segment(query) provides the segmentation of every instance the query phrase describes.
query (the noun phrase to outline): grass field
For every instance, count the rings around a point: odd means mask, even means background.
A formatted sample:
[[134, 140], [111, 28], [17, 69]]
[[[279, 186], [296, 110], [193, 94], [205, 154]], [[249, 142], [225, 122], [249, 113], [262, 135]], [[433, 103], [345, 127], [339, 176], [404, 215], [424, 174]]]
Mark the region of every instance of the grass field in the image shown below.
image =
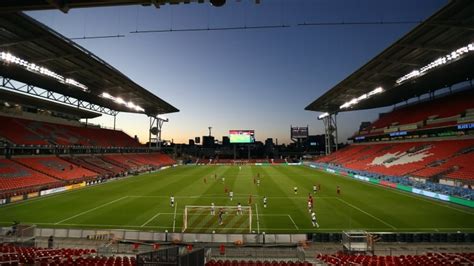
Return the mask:
[[[174, 168], [77, 190], [0, 207], [0, 224], [9, 226], [14, 220], [50, 228], [103, 228], [169, 231], [181, 232], [183, 228], [184, 207], [192, 205], [209, 206], [213, 201], [216, 205], [235, 206], [240, 202], [247, 207], [249, 196], [252, 193], [252, 231], [272, 233], [299, 233], [337, 231], [352, 229], [375, 231], [474, 231], [474, 210], [451, 204], [433, 200], [327, 173], [303, 166], [242, 166], [241, 170], [236, 166], [182, 166]], [[188, 227], [186, 232], [249, 233], [249, 214], [237, 216], [233, 210], [225, 212], [223, 225], [218, 225], [217, 216], [211, 216], [208, 210], [188, 212]], [[315, 196], [314, 204], [320, 228], [313, 228], [307, 208], [307, 198], [315, 183], [321, 184], [321, 190]], [[224, 192], [225, 185], [235, 193], [233, 202]], [[253, 177], [260, 173], [261, 186], [254, 185]], [[170, 206], [169, 198], [172, 193], [176, 199], [175, 207]], [[268, 197], [268, 206], [264, 209], [262, 199], [264, 195]], [[339, 197], [336, 193], [337, 184], [343, 191]], [[293, 190], [294, 185], [299, 188], [297, 196]], [[221, 181], [221, 176], [225, 176], [225, 184]], [[216, 181], [213, 174], [219, 177]], [[206, 176], [207, 183], [203, 183]]]

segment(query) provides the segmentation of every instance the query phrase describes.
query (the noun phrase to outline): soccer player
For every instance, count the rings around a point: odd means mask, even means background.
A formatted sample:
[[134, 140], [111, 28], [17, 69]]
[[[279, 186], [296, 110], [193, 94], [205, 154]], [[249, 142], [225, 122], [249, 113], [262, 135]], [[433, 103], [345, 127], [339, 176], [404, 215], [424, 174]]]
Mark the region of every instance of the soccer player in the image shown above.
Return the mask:
[[313, 194], [316, 194], [317, 191], [317, 187], [314, 183], [313, 188]]
[[221, 179], [223, 184], [225, 181], [225, 177], [222, 177]]
[[264, 196], [263, 201], [264, 208], [268, 207], [267, 206], [267, 198], [268, 197]]
[[257, 186], [261, 185], [260, 184], [260, 179], [257, 179]]
[[254, 175], [253, 180], [254, 184], [256, 184], [256, 179]]
[[215, 213], [215, 204], [213, 203], [211, 203], [211, 215], [213, 215], [214, 217]]
[[337, 194], [340, 195], [341, 191], [340, 192], [340, 188], [341, 187], [337, 186]]
[[173, 207], [174, 207], [175, 199], [173, 195], [171, 195], [170, 198], [170, 206]]
[[227, 194], [229, 190], [228, 189], [226, 185], [224, 189], [225, 193], [226, 194]]
[[237, 215], [242, 215], [242, 207], [240, 203], [238, 203], [237, 208]]
[[208, 178], [204, 177], [204, 183], [207, 184], [207, 179]]
[[214, 174], [214, 177], [216, 181], [217, 179], [217, 174]]
[[308, 207], [308, 212], [311, 213], [312, 211], [312, 203], [310, 199], [309, 198], [307, 203]]
[[311, 194], [309, 194], [308, 201], [310, 201], [312, 206], [315, 206], [313, 205], [314, 201], [313, 203], [313, 198]]
[[239, 172], [241, 170], [241, 166], [239, 166]]
[[249, 205], [253, 204], [252, 203], [252, 195], [249, 195], [248, 204]]
[[313, 211], [311, 214], [311, 218], [313, 226], [313, 227], [317, 226], [317, 228], [319, 228], [319, 224], [317, 223], [316, 216], [315, 212]]
[[295, 186], [294, 189], [294, 194], [296, 195], [298, 191], [298, 187]]
[[222, 225], [223, 223], [223, 216], [224, 212], [222, 208], [219, 209], [218, 217], [219, 225]]
[[230, 191], [229, 194], [230, 199], [232, 202], [233, 198], [233, 191]]

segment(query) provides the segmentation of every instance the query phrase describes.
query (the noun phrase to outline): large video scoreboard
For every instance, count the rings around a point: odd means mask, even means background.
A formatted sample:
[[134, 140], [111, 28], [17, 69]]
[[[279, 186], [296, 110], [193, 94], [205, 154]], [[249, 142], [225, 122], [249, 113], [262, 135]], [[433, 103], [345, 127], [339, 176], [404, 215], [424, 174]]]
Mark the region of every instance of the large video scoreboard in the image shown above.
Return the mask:
[[291, 127], [291, 138], [307, 138], [308, 136], [308, 127]]
[[254, 143], [255, 141], [255, 131], [253, 130], [229, 130], [229, 133], [230, 143]]

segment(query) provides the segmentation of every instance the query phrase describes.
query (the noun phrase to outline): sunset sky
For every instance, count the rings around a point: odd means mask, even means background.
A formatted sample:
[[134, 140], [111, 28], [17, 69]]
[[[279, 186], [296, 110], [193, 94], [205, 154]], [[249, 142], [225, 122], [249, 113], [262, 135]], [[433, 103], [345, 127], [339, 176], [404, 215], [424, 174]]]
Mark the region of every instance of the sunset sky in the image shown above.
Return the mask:
[[[418, 24], [311, 26], [297, 26], [305, 22], [418, 21], [423, 20], [446, 4], [447, 0], [388, 0], [264, 0], [258, 5], [249, 0], [227, 0], [227, 4], [219, 9], [206, 4], [167, 5], [160, 8], [135, 6], [77, 9], [71, 9], [67, 15], [57, 10], [28, 12], [31, 16], [56, 30], [67, 37], [75, 37], [124, 34], [124, 38], [74, 40], [79, 44], [103, 59], [142, 86], [178, 108], [180, 112], [167, 115], [171, 121], [164, 126], [163, 138], [180, 144], [196, 136], [207, 135], [209, 125], [213, 127], [213, 135], [219, 139], [231, 129], [255, 129], [257, 140], [263, 141], [268, 137], [278, 138], [280, 143], [288, 143], [290, 139], [290, 126], [310, 126], [310, 134], [322, 134], [324, 125], [317, 118], [318, 113], [303, 110], [308, 104], [345, 78]], [[358, 127], [361, 121], [372, 121], [384, 109], [345, 113], [338, 115], [340, 141], [345, 141]], [[144, 115], [120, 114], [117, 119], [117, 126], [132, 136], [137, 134], [142, 142], [146, 142], [148, 137], [148, 118]], [[130, 32], [142, 30], [237, 27], [289, 25], [284, 28], [241, 30], [158, 33], [140, 34]], [[104, 116], [90, 122], [113, 127], [113, 117]]]

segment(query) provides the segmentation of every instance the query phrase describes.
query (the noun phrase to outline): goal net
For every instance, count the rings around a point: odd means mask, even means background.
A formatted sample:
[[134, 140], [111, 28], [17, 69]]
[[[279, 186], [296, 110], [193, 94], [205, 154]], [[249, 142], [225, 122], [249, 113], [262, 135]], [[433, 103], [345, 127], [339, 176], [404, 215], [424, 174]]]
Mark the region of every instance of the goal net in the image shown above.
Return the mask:
[[183, 222], [183, 232], [187, 231], [190, 232], [206, 232], [210, 233], [214, 232], [221, 233], [219, 232], [232, 233], [252, 233], [252, 208], [249, 206], [242, 206], [239, 212], [238, 206], [214, 206], [214, 209], [210, 206], [192, 206], [188, 205], [184, 207]]

